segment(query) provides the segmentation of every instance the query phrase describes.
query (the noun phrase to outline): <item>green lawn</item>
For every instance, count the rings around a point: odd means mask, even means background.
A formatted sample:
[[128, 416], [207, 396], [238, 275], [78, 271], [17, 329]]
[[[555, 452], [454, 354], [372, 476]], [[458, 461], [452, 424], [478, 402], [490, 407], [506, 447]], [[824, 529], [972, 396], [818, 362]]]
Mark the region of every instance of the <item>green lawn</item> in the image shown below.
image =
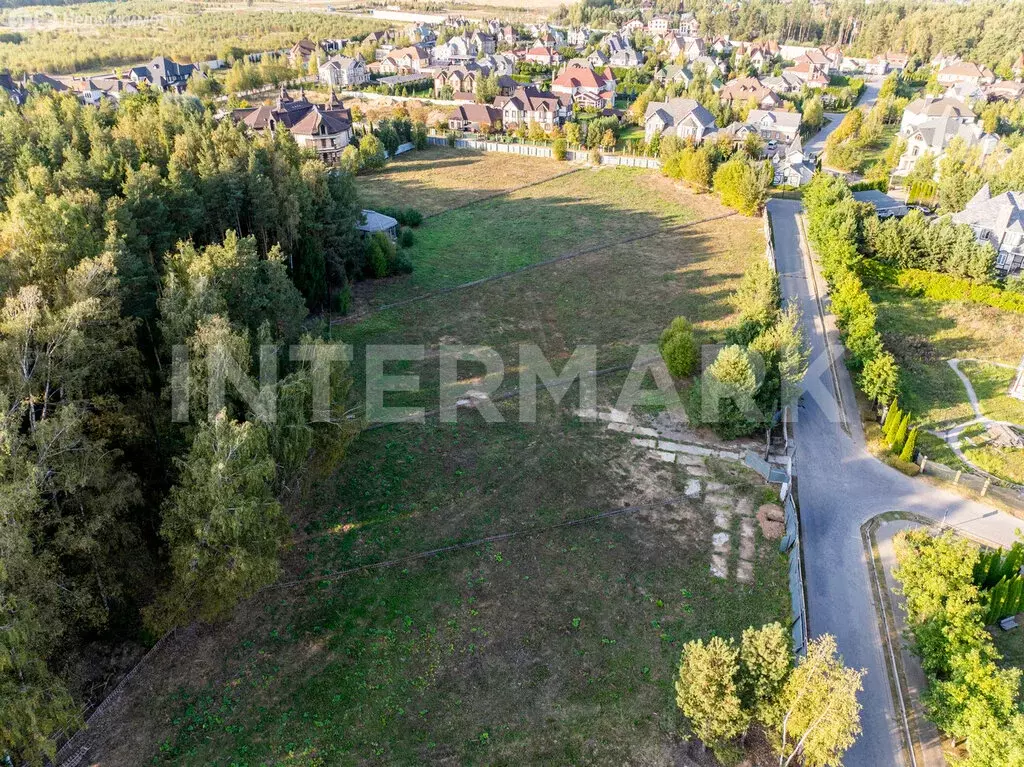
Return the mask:
[[567, 253], [621, 240], [696, 219], [699, 215], [692, 207], [658, 193], [665, 186], [659, 177], [647, 171], [609, 168], [598, 171], [587, 169], [521, 190], [437, 215], [416, 231], [416, 242], [409, 252], [414, 268], [411, 277], [374, 291], [374, 303], [385, 303], [476, 280], [493, 274], [505, 272]]
[[1016, 369], [1013, 368], [962, 360], [959, 364], [960, 369], [970, 380], [978, 397], [983, 414], [996, 421], [1004, 421], [1024, 425], [1024, 401], [1011, 397], [1008, 392], [1016, 377]]
[[[985, 359], [1016, 365], [1024, 352], [1024, 316], [966, 302], [940, 302], [909, 294], [896, 288], [885, 286], [870, 286], [869, 290], [877, 308], [879, 329], [883, 336], [886, 348], [892, 351], [901, 367], [901, 406], [909, 409], [922, 425], [928, 428], [943, 428], [972, 418], [973, 414], [962, 383], [946, 362], [951, 358]], [[1003, 406], [995, 402], [996, 413]]]
[[995, 445], [983, 425], [978, 424], [965, 428], [961, 434], [961, 442], [960, 447], [968, 461], [987, 472], [1008, 481], [1024, 485], [1024, 450], [1010, 447], [1002, 447]]
[[898, 134], [899, 126], [895, 124], [884, 126], [882, 137], [877, 141], [864, 148], [861, 162], [858, 170], [861, 175], [870, 177], [871, 168], [882, 161], [883, 157]]
[[[312, 582], [260, 594], [191, 646], [188, 661], [145, 678], [147, 703], [107, 736], [101, 752], [107, 764], [644, 764], [672, 762], [680, 744], [673, 680], [682, 644], [691, 638], [731, 634], [788, 615], [787, 565], [774, 544], [757, 537], [753, 584], [717, 579], [709, 573], [715, 502], [729, 508], [762, 502], [766, 488], [757, 475], [731, 464], [668, 465], [630, 443], [629, 437], [577, 419], [578, 391], [573, 386], [560, 406], [541, 393], [536, 423], [518, 423], [516, 400], [497, 405], [505, 423], [486, 426], [478, 415], [461, 413], [457, 424], [393, 425], [362, 433], [339, 468], [323, 477], [312, 470], [305, 486], [286, 502], [296, 534], [284, 577]], [[516, 384], [518, 343], [537, 343], [557, 369], [580, 342], [598, 346], [598, 365], [631, 360], [639, 343], [653, 343], [673, 315], [687, 314], [706, 338], [718, 337], [734, 315], [729, 298], [745, 266], [764, 252], [759, 220], [736, 217], [658, 236], [374, 315], [365, 321], [336, 327], [337, 335], [360, 349], [367, 343], [424, 343], [432, 356], [440, 343], [493, 344], [506, 360], [506, 389]], [[574, 248], [724, 212], [710, 197], [694, 197], [651, 173], [588, 171], [426, 220], [412, 254], [418, 270], [407, 279], [363, 287], [368, 305], [494, 273]], [[460, 549], [427, 559], [402, 560], [411, 554], [510, 531], [532, 530], [635, 504], [645, 507], [631, 514]], [[423, 207], [441, 208], [454, 192], [442, 163], [435, 178], [419, 168], [414, 183]], [[437, 356], [402, 369], [421, 374], [425, 394], [407, 398], [430, 407], [436, 399]], [[626, 377], [624, 371], [600, 378], [599, 403], [610, 404]], [[387, 559], [396, 565], [323, 581], [330, 572]], [[705, 497], [683, 499], [685, 482], [701, 473]]]

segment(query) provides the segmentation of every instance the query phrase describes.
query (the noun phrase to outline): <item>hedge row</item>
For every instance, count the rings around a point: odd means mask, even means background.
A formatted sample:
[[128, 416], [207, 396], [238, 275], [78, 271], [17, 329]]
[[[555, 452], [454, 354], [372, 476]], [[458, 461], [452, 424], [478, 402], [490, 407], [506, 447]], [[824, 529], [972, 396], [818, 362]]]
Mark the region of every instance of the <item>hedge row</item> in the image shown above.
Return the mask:
[[991, 285], [976, 284], [967, 279], [916, 269], [904, 269], [897, 274], [897, 283], [899, 287], [930, 299], [941, 301], [968, 301], [985, 305], [1007, 311], [1024, 314], [1024, 294], [1007, 291]]

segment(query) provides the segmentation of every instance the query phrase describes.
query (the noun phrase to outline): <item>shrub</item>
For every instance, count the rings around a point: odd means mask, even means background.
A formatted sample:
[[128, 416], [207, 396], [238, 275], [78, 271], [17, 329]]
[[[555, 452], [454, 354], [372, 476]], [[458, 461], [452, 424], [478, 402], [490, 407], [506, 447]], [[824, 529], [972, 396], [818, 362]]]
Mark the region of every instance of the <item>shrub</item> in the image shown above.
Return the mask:
[[553, 158], [559, 161], [563, 161], [566, 159], [567, 151], [567, 141], [563, 138], [559, 138], [554, 141], [552, 146]]
[[699, 348], [693, 335], [692, 325], [683, 317], [677, 317], [672, 322], [662, 333], [659, 342], [659, 349], [670, 373], [677, 378], [687, 377], [696, 372], [699, 360]]
[[595, 147], [590, 152], [589, 160], [591, 164], [595, 166], [600, 166], [602, 161], [602, 156], [599, 148]]
[[375, 232], [367, 244], [367, 262], [371, 275], [376, 278], [382, 278], [394, 273], [394, 267], [396, 262], [397, 254], [395, 244], [384, 232]]
[[386, 161], [384, 145], [376, 136], [371, 134], [361, 137], [359, 147], [359, 164], [361, 169], [378, 169], [383, 167]]
[[401, 247], [406, 248], [412, 246], [415, 240], [412, 230], [406, 227], [402, 227], [399, 232], [398, 239], [398, 243]]
[[1016, 313], [1024, 313], [1024, 294], [1011, 290], [1004, 290], [994, 286], [977, 284], [968, 279], [917, 269], [905, 269], [898, 274], [897, 281], [899, 287], [937, 301], [969, 301]]
[[713, 183], [714, 189], [720, 196], [723, 204], [745, 215], [754, 215], [760, 211], [767, 199], [769, 190], [774, 173], [770, 162], [758, 163], [756, 167], [741, 159], [733, 159], [721, 165], [715, 173]]
[[420, 150], [426, 149], [428, 145], [428, 135], [426, 123], [419, 121], [413, 124], [411, 139], [415, 149]]

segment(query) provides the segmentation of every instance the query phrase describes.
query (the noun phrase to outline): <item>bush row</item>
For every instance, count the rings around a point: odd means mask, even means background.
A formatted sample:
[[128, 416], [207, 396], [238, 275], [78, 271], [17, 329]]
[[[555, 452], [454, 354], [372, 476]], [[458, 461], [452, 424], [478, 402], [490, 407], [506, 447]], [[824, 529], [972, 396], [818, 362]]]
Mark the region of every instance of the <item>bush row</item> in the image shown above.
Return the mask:
[[937, 301], [969, 301], [1016, 313], [1024, 313], [1024, 294], [1001, 289], [992, 285], [974, 283], [968, 279], [917, 269], [903, 269], [896, 276], [896, 282], [900, 288]]
[[923, 529], [898, 535], [895, 548], [898, 565], [894, 572], [906, 601], [908, 623], [928, 681], [928, 688], [922, 698], [932, 722], [966, 748], [967, 757], [957, 762], [962, 767], [1009, 767], [1024, 763], [1024, 717], [1017, 705], [1021, 670], [999, 668], [1001, 658], [985, 625], [985, 616], [994, 606], [993, 595], [981, 592], [973, 576], [978, 560], [978, 549], [971, 543], [950, 533], [935, 537]]
[[803, 198], [808, 213], [810, 238], [820, 258], [823, 274], [830, 287], [832, 308], [850, 356], [848, 365], [857, 373], [857, 385], [874, 403], [889, 402], [896, 396], [899, 382], [899, 369], [892, 354], [884, 349], [882, 338], [876, 327], [876, 311], [857, 271], [857, 266], [863, 261], [862, 250], [865, 239], [865, 222], [872, 213], [871, 205], [854, 201], [848, 186], [842, 179], [819, 173], [807, 187]]

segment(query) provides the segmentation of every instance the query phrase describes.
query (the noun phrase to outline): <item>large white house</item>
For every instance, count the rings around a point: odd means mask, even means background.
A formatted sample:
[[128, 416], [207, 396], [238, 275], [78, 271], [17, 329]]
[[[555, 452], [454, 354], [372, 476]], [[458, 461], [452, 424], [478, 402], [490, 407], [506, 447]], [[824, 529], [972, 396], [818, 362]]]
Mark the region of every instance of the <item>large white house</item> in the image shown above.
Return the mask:
[[907, 146], [895, 171], [896, 175], [905, 175], [911, 172], [918, 160], [927, 153], [938, 159], [955, 139], [960, 138], [968, 148], [977, 147], [983, 157], [995, 151], [999, 137], [984, 132], [973, 111], [958, 99], [946, 97], [940, 98], [927, 96], [911, 103], [905, 110], [901, 120], [900, 136], [906, 141]]
[[1024, 192], [1011, 190], [992, 198], [988, 184], [985, 184], [962, 211], [952, 216], [953, 222], [970, 225], [974, 231], [978, 241], [991, 244], [998, 252], [996, 268], [1003, 275], [1017, 274], [1024, 270]]
[[319, 66], [318, 73], [320, 82], [331, 87], [349, 87], [361, 85], [369, 80], [369, 74], [361, 57], [353, 58], [341, 56], [334, 56]]

